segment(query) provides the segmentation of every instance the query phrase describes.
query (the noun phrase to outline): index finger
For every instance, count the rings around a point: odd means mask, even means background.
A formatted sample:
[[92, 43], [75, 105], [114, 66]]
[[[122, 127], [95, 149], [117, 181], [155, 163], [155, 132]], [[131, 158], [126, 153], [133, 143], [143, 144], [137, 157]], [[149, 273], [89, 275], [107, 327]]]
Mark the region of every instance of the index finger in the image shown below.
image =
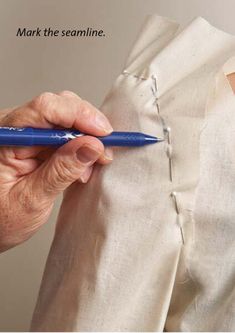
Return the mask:
[[31, 126], [41, 128], [60, 126], [66, 128], [75, 128], [85, 133], [93, 135], [101, 136], [109, 134], [114, 130], [105, 115], [90, 103], [82, 99], [74, 93], [69, 91], [63, 91], [62, 93], [56, 94], [48, 92], [43, 93], [24, 105], [15, 109], [9, 114], [8, 114], [3, 122], [5, 126], [26, 127]]

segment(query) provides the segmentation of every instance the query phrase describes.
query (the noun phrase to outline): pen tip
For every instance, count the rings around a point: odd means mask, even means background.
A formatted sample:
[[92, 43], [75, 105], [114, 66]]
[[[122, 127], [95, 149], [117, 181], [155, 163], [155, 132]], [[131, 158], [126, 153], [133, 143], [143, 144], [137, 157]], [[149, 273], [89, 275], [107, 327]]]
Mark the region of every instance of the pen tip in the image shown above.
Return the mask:
[[148, 135], [147, 136], [146, 134], [145, 139], [147, 142], [148, 143], [155, 143], [164, 141], [164, 139]]

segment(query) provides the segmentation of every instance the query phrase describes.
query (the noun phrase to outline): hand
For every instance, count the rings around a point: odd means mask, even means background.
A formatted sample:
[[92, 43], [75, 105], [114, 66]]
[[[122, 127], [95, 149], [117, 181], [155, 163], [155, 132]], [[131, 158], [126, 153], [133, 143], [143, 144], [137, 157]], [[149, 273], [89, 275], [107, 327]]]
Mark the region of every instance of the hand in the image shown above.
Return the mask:
[[[106, 164], [112, 162], [112, 150], [104, 147], [100, 140], [88, 135], [74, 139], [57, 149], [48, 147], [0, 147], [0, 252], [12, 247], [26, 240], [43, 224], [47, 221], [53, 206], [56, 196], [74, 182], [78, 180], [84, 184], [89, 180], [94, 163]], [[105, 116], [88, 102], [83, 100], [74, 93], [69, 91], [65, 91], [58, 94], [44, 93], [22, 106], [4, 110], [0, 120], [0, 126], [51, 128], [55, 127], [74, 128], [88, 134], [102, 136], [111, 133], [113, 129]]]
[[227, 75], [227, 77], [234, 93], [235, 93], [235, 73], [231, 73]]

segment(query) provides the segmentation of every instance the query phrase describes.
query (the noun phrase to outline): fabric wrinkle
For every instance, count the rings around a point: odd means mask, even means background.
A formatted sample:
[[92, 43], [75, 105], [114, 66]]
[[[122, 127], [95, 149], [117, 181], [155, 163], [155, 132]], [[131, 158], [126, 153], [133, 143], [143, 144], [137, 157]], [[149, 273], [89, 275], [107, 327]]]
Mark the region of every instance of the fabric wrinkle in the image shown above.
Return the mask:
[[233, 91], [225, 75], [235, 69], [235, 37], [214, 27], [202, 17], [198, 17], [182, 28], [178, 23], [157, 15], [151, 15], [147, 19], [128, 57], [123, 71], [117, 78], [103, 102], [101, 108], [116, 130], [137, 131], [164, 138], [164, 142], [142, 148], [115, 148], [115, 159], [112, 164], [104, 167], [96, 166], [91, 180], [84, 186], [74, 184], [66, 191], [58, 219], [55, 237], [50, 251], [31, 326], [32, 331], [210, 331], [231, 331], [235, 329], [235, 295], [233, 286], [234, 268], [232, 262], [235, 251], [233, 237], [235, 231], [234, 218], [235, 154], [233, 153], [235, 144], [235, 103]]

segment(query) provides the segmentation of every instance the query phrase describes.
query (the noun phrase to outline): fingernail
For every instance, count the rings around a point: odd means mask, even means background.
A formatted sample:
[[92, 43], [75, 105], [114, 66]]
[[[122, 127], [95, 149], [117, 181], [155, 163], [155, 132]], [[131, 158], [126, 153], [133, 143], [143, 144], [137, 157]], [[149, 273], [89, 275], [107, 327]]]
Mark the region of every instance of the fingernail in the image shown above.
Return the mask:
[[86, 177], [82, 176], [81, 175], [80, 180], [82, 183], [86, 183], [88, 179]]
[[113, 160], [113, 150], [110, 148], [106, 148], [104, 152], [104, 155], [105, 159], [109, 160]]
[[78, 149], [76, 153], [77, 155], [78, 160], [82, 163], [84, 163], [86, 164], [95, 162], [98, 158], [100, 155], [102, 153], [96, 150], [92, 147], [89, 145], [87, 145], [85, 144]]
[[88, 173], [84, 173], [80, 178], [81, 182], [83, 183], [87, 183], [90, 177], [90, 174]]
[[87, 183], [87, 182], [89, 179], [91, 175], [92, 171], [92, 167], [87, 167], [89, 168], [86, 168], [85, 172], [81, 175], [80, 180], [82, 183]]
[[101, 113], [98, 113], [95, 118], [95, 121], [98, 126], [98, 127], [102, 128], [102, 130], [106, 131], [104, 132], [110, 133], [114, 130], [113, 129], [106, 117]]

